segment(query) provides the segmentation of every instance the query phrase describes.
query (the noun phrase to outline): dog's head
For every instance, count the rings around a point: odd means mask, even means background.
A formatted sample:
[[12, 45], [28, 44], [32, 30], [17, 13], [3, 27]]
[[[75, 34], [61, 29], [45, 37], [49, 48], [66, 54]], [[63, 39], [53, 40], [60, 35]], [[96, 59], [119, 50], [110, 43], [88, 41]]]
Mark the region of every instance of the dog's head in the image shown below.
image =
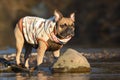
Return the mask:
[[57, 35], [56, 36], [61, 39], [72, 37], [74, 36], [74, 32], [75, 28], [74, 26], [75, 18], [75, 13], [71, 13], [70, 16], [71, 17], [63, 17], [62, 13], [61, 13], [57, 10], [55, 10], [54, 13], [56, 23], [56, 27]]

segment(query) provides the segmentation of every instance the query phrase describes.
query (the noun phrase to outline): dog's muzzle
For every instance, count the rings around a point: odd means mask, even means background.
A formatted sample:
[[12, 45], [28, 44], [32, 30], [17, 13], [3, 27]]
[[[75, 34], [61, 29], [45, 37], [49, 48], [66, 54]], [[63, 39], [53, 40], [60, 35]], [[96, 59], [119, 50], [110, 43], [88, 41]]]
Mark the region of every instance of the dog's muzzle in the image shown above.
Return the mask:
[[67, 29], [58, 34], [57, 36], [62, 39], [65, 38], [73, 37], [74, 35], [74, 29], [72, 28], [67, 28]]

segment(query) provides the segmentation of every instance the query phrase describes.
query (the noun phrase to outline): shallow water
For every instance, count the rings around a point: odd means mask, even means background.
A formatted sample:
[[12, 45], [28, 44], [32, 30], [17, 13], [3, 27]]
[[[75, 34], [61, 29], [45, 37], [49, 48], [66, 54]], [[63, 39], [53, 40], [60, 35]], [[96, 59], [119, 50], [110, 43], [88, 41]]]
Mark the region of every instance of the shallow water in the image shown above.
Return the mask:
[[[117, 62], [90, 62], [91, 66], [92, 67], [91, 72], [87, 73], [51, 73], [49, 69], [47, 68], [49, 67], [44, 67], [41, 72], [37, 73], [39, 72], [30, 73], [32, 74], [26, 73], [13, 73], [15, 72], [11, 73], [0, 73], [0, 80], [120, 80], [120, 63], [119, 61]], [[5, 50], [0, 51], [0, 54], [5, 53], [13, 53], [16, 51], [13, 49], [9, 49], [5, 51]]]
[[47, 68], [42, 68], [44, 69], [40, 72], [39, 73], [35, 72], [30, 74], [26, 73], [0, 73], [0, 80], [120, 80], [120, 63], [118, 62], [114, 62], [110, 63], [106, 62], [101, 62], [97, 63], [91, 63], [92, 69], [90, 73], [51, 73], [49, 69]]

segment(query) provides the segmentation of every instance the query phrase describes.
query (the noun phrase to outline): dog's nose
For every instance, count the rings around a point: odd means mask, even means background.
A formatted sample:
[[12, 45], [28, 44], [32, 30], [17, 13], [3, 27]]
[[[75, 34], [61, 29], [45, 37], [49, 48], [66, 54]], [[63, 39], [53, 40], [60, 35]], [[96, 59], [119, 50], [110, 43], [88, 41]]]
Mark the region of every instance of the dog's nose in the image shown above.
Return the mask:
[[70, 27], [68, 31], [67, 29], [67, 34], [72, 35], [70, 36], [74, 36], [74, 30], [71, 28]]

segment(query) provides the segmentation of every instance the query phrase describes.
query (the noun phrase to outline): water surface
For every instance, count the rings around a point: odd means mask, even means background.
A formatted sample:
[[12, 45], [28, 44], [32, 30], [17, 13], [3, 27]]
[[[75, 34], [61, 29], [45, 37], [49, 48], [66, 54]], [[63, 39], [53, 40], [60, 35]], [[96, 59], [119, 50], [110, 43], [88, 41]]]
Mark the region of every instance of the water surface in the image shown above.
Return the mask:
[[90, 73], [51, 73], [49, 69], [48, 68], [44, 68], [41, 72], [37, 73], [39, 72], [30, 73], [32, 74], [24, 73], [0, 73], [0, 80], [120, 80], [120, 63], [118, 62], [110, 62], [112, 63], [104, 62], [101, 62], [97, 63], [91, 63], [92, 69]]
[[[120, 64], [119, 60], [118, 62], [97, 62], [93, 61], [95, 62], [90, 62], [92, 68], [91, 72], [87, 73], [51, 73], [51, 72], [48, 67], [44, 67], [41, 72], [37, 73], [39, 72], [30, 73], [32, 74], [24, 73], [13, 73], [15, 72], [7, 73], [0, 73], [0, 80], [120, 80]], [[0, 54], [5, 53], [14, 53], [15, 51], [15, 49], [9, 49], [5, 50], [1, 50], [0, 53]]]

